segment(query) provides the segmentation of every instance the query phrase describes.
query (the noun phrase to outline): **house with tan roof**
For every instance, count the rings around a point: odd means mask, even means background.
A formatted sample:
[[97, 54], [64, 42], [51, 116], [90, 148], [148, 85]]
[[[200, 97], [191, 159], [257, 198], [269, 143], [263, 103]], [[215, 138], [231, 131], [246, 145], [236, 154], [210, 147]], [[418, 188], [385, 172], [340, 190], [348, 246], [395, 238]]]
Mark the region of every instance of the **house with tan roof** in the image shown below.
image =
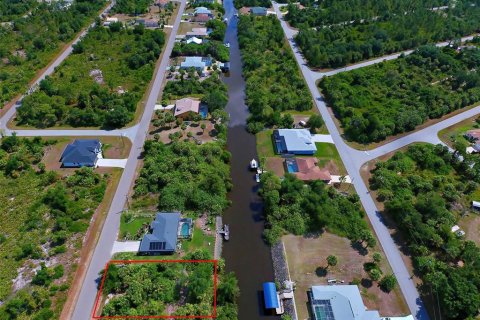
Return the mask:
[[186, 119], [190, 118], [193, 114], [198, 114], [200, 109], [200, 101], [189, 98], [182, 98], [184, 99], [177, 100], [175, 104], [175, 107], [174, 116], [179, 118]]
[[320, 180], [329, 183], [332, 178], [330, 173], [327, 169], [318, 167], [318, 160], [315, 158], [285, 158], [285, 168], [287, 172], [295, 175], [299, 179], [303, 181]]
[[475, 141], [479, 139], [480, 139], [480, 129], [473, 129], [475, 130], [470, 130], [466, 132], [465, 137], [468, 139]]

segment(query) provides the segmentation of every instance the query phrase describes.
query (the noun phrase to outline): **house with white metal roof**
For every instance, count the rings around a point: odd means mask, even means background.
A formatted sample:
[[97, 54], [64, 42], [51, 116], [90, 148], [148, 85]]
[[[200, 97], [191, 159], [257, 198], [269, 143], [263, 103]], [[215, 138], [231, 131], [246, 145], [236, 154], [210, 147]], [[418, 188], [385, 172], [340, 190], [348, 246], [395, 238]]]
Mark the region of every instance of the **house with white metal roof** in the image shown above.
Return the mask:
[[274, 143], [277, 154], [293, 154], [312, 155], [316, 153], [317, 149], [315, 144], [312, 140], [312, 136], [309, 130], [305, 129], [277, 129], [273, 131], [272, 138]]

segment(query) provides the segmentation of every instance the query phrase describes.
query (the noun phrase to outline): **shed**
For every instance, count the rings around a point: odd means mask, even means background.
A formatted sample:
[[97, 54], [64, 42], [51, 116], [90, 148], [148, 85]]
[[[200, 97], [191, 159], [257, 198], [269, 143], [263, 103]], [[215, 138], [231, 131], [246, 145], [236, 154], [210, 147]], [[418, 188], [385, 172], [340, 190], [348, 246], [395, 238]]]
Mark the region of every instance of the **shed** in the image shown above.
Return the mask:
[[268, 309], [274, 309], [279, 308], [279, 303], [276, 288], [275, 283], [271, 282], [265, 282], [263, 285], [264, 296], [265, 308]]
[[171, 254], [175, 252], [178, 237], [180, 218], [180, 212], [167, 213], [163, 212], [157, 214], [155, 219], [150, 226], [150, 233], [146, 234], [141, 241], [139, 249], [139, 253], [148, 255]]
[[77, 167], [94, 167], [96, 164], [98, 159], [101, 155], [101, 149], [102, 145], [99, 140], [89, 140], [91, 139], [79, 140], [78, 139], [73, 142], [67, 145], [60, 159], [63, 167], [68, 167], [72, 168]]

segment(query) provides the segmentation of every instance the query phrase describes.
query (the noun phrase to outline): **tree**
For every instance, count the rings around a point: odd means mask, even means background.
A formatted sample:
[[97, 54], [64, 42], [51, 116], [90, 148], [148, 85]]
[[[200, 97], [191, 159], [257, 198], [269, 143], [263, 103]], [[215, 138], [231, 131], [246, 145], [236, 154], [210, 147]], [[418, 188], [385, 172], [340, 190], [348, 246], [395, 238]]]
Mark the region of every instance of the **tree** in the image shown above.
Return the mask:
[[371, 280], [376, 281], [378, 281], [381, 277], [382, 273], [381, 272], [378, 268], [373, 268], [375, 269], [372, 269], [369, 273]]
[[200, 126], [202, 130], [202, 134], [204, 134], [206, 128], [206, 124], [204, 123], [203, 122]]
[[307, 122], [307, 125], [312, 133], [315, 133], [317, 129], [321, 128], [323, 125], [323, 121], [322, 117], [318, 114], [311, 115]]
[[338, 258], [334, 255], [329, 255], [327, 258], [327, 265], [330, 267], [336, 266], [338, 262]]
[[373, 258], [374, 262], [378, 264], [379, 263], [381, 262], [382, 258], [382, 257], [381, 253], [377, 252], [376, 252], [374, 253], [373, 254]]
[[238, 281], [233, 273], [227, 273], [223, 278], [218, 287], [217, 296], [217, 300], [220, 305], [224, 305], [228, 303], [235, 303], [237, 298], [239, 297], [240, 292], [238, 286]]
[[383, 277], [379, 283], [380, 287], [385, 291], [388, 292], [392, 291], [395, 287], [397, 283], [397, 281], [396, 277], [392, 274], [388, 274]]

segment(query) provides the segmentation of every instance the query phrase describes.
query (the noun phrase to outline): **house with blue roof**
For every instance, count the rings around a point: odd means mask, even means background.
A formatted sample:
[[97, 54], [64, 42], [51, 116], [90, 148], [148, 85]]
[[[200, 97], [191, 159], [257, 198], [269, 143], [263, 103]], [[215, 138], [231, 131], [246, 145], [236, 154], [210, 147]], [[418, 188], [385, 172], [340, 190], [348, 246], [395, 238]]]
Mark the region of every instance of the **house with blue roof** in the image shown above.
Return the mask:
[[267, 8], [263, 7], [251, 7], [250, 10], [251, 15], [256, 16], [266, 16], [267, 14]]
[[181, 216], [179, 212], [175, 212], [171, 213], [157, 213], [155, 220], [152, 223], [150, 227], [150, 232], [145, 235], [141, 241], [139, 249], [139, 253], [149, 255], [172, 254], [176, 251], [179, 225]]
[[79, 139], [67, 145], [59, 161], [62, 162], [62, 167], [70, 168], [87, 167], [95, 167], [98, 160], [101, 157], [102, 145], [99, 140], [85, 139]]
[[317, 150], [315, 143], [312, 141], [312, 137], [310, 131], [306, 129], [275, 129], [273, 133], [272, 137], [275, 148], [277, 154], [285, 154], [308, 155], [314, 155]]
[[381, 320], [378, 310], [367, 310], [359, 291], [358, 286], [354, 285], [322, 285], [318, 286], [312, 286], [308, 294], [312, 312], [312, 320]]
[[198, 72], [203, 74], [204, 71], [206, 67], [208, 67], [212, 65], [212, 60], [207, 57], [203, 57], [195, 56], [193, 57], [186, 57], [184, 62], [181, 63], [180, 68], [183, 69], [188, 69], [193, 68]]

